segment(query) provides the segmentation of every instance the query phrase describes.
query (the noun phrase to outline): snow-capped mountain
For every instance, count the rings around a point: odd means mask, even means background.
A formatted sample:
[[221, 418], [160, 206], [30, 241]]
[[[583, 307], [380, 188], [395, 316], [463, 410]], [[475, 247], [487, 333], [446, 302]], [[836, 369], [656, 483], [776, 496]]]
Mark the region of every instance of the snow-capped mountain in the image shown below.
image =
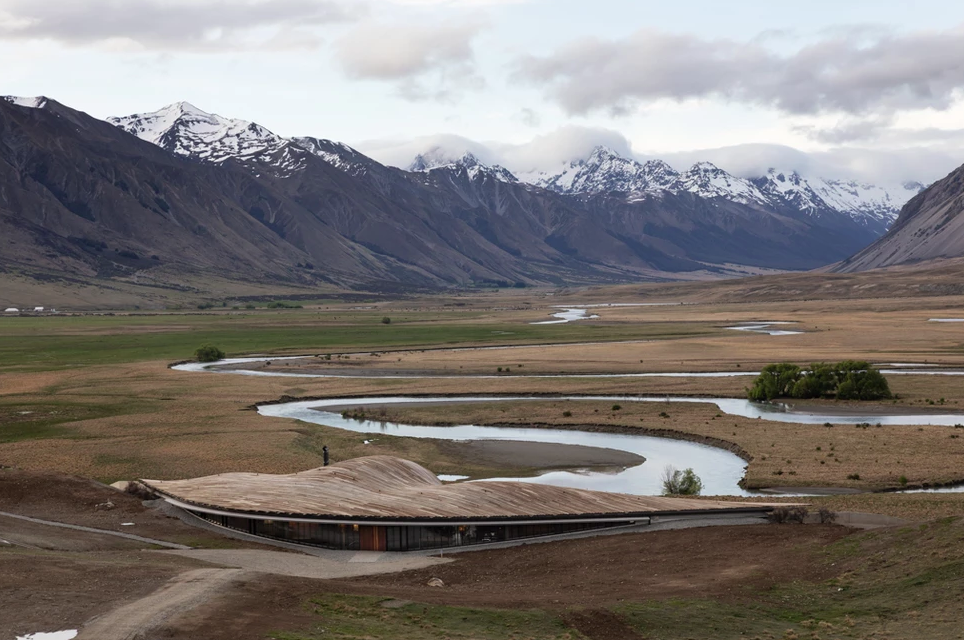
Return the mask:
[[232, 158], [247, 159], [273, 153], [287, 145], [288, 141], [255, 123], [243, 120], [227, 118], [203, 111], [186, 102], [179, 102], [164, 107], [157, 112], [131, 115], [124, 117], [109, 117], [107, 121], [141, 138], [176, 154], [214, 163], [220, 163]]
[[768, 204], [766, 197], [748, 180], [733, 176], [711, 163], [707, 162], [699, 162], [681, 175], [677, 181], [668, 186], [667, 190], [674, 193], [686, 191], [704, 198], [721, 198], [742, 204], [751, 204], [764, 205]]
[[306, 152], [317, 156], [336, 167], [355, 175], [364, 171], [367, 158], [345, 144], [312, 137], [288, 139], [274, 133], [259, 124], [244, 120], [229, 118], [206, 112], [185, 101], [166, 106], [156, 112], [108, 118], [107, 121], [145, 140], [174, 153], [200, 161], [218, 164], [232, 160], [266, 169], [280, 177], [290, 176], [304, 167]]
[[852, 181], [802, 177], [798, 172], [771, 169], [763, 176], [748, 179], [735, 176], [708, 162], [699, 162], [681, 174], [662, 160], [650, 160], [644, 163], [621, 156], [611, 149], [597, 146], [588, 158], [567, 162], [560, 170], [522, 173], [517, 175], [521, 181], [568, 195], [579, 194], [627, 194], [628, 201], [636, 201], [651, 195], [688, 192], [709, 199], [720, 198], [745, 205], [796, 211], [811, 216], [843, 214], [881, 234], [894, 221], [902, 206], [925, 187], [919, 183], [897, 184], [882, 186]]
[[873, 217], [887, 221], [888, 225], [894, 221], [904, 204], [927, 188], [921, 182], [911, 182], [877, 185], [854, 181], [832, 180], [820, 180], [824, 184], [817, 187], [817, 191], [823, 200], [839, 211], [851, 211], [855, 216], [859, 214], [865, 217]]
[[482, 162], [473, 154], [467, 151], [459, 156], [452, 156], [446, 153], [438, 146], [426, 152], [418, 155], [407, 168], [408, 172], [427, 173], [440, 169], [448, 169], [458, 171], [464, 171], [471, 180], [480, 175], [488, 176], [499, 181], [511, 183], [519, 182], [518, 178], [511, 172], [499, 165], [488, 165]]
[[644, 163], [625, 158], [608, 148], [600, 146], [595, 148], [588, 158], [576, 160], [566, 163], [559, 172], [537, 171], [519, 174], [518, 178], [524, 182], [565, 194], [585, 193], [592, 194], [615, 192], [637, 193], [648, 192], [656, 192], [666, 189], [679, 178], [679, 173], [663, 161], [655, 160]]
[[805, 178], [795, 171], [783, 171], [771, 168], [765, 176], [753, 179], [754, 183], [772, 204], [785, 203], [809, 215], [823, 215], [829, 211], [845, 214], [862, 225], [879, 227], [881, 233], [892, 224], [904, 204], [923, 190], [925, 185], [915, 182], [882, 186], [852, 181], [818, 178]]

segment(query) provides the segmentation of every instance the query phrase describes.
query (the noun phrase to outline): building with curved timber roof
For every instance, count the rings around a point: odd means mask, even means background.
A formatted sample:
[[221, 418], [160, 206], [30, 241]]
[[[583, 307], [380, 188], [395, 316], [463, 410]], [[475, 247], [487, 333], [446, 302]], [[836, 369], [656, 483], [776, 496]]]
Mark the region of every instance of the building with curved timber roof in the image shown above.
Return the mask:
[[228, 473], [194, 479], [173, 481], [141, 480], [144, 484], [171, 503], [213, 523], [260, 536], [337, 549], [403, 551], [462, 546], [645, 523], [651, 516], [732, 512], [762, 513], [771, 509], [767, 505], [628, 495], [513, 481], [442, 483], [433, 473], [413, 462], [388, 456], [371, 456], [340, 462], [333, 465], [287, 475]]

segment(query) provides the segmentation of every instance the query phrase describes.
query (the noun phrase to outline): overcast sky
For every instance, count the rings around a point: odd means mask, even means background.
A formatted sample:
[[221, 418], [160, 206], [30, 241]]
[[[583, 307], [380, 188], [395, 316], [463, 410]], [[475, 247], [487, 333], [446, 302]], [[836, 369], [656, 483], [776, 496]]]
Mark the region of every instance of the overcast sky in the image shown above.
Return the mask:
[[774, 166], [835, 177], [846, 176], [878, 180], [935, 180], [964, 161], [964, 3], [945, 0], [811, 0], [804, 2], [690, 0], [683, 2], [636, 0], [260, 0], [0, 0], [0, 94], [46, 95], [98, 117], [151, 111], [181, 99], [222, 115], [253, 120], [282, 135], [310, 135], [344, 141], [388, 163], [405, 164], [418, 152], [439, 144], [454, 153], [468, 149], [519, 172], [548, 167], [587, 153], [597, 143], [640, 158], [662, 157], [679, 168], [705, 158], [743, 176]]

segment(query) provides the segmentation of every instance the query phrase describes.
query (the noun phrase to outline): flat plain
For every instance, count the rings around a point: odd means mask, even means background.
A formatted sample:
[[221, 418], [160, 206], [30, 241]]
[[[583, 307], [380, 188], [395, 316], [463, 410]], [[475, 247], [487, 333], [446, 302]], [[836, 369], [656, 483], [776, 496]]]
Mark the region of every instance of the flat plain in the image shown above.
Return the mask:
[[[590, 377], [610, 373], [754, 372], [769, 362], [813, 362], [855, 359], [964, 369], [964, 324], [929, 322], [934, 318], [964, 318], [964, 295], [923, 295], [905, 275], [877, 281], [880, 296], [839, 297], [839, 279], [811, 275], [806, 288], [789, 275], [712, 288], [702, 283], [553, 291], [517, 290], [348, 302], [322, 298], [291, 309], [233, 309], [231, 304], [204, 310], [0, 318], [0, 463], [33, 475], [28, 487], [41, 486], [67, 474], [107, 482], [143, 477], [174, 479], [231, 471], [287, 473], [321, 465], [321, 447], [328, 444], [336, 460], [378, 453], [400, 455], [441, 473], [477, 476], [529, 475], [573, 465], [572, 456], [537, 447], [514, 456], [481, 455], [477, 445], [388, 436], [372, 439], [336, 428], [259, 416], [252, 406], [283, 398], [353, 397], [403, 395], [534, 394], [537, 401], [386, 408], [385, 419], [416, 424], [528, 425], [643, 433], [726, 442], [746, 454], [746, 486], [830, 486], [868, 491], [964, 481], [964, 431], [953, 427], [797, 425], [725, 416], [710, 404], [674, 405], [564, 401], [551, 396], [584, 394], [743, 397], [752, 377]], [[581, 606], [547, 596], [510, 621], [518, 637], [694, 637], [693, 619], [720, 629], [716, 637], [784, 637], [786, 632], [822, 637], [942, 637], [958, 620], [948, 607], [962, 592], [960, 547], [964, 494], [860, 494], [812, 498], [814, 506], [888, 514], [927, 524], [918, 537], [901, 529], [869, 539], [837, 527], [695, 530], [675, 542], [694, 550], [733, 541], [729, 560], [702, 558], [703, 578], [691, 577], [693, 591], [660, 590], [662, 583], [627, 575], [625, 595]], [[324, 583], [277, 577], [258, 585], [242, 582], [216, 601], [168, 624], [169, 637], [196, 637], [258, 597], [283, 599], [249, 637], [320, 638], [318, 620], [338, 621], [336, 638], [373, 637], [397, 629], [427, 637], [507, 637], [491, 612], [521, 607], [458, 588], [443, 592], [420, 589], [426, 575], [402, 573], [396, 578]], [[823, 400], [812, 406], [837, 412], [963, 413], [964, 387], [960, 376], [888, 375], [896, 399], [858, 406]], [[340, 377], [266, 377], [170, 370], [207, 342], [233, 355], [305, 355], [311, 358], [247, 365], [278, 373], [313, 373]], [[39, 574], [105, 561], [90, 551], [0, 549], [0, 563], [21, 572], [30, 563]], [[583, 542], [535, 545], [550, 554], [539, 563], [578, 553], [585, 571], [628, 553], [617, 541], [596, 546]], [[474, 565], [497, 561], [472, 552], [450, 566], [453, 584], [496, 585], [497, 578]], [[749, 566], [735, 546], [765, 548], [774, 534], [794, 560], [779, 571], [779, 557]], [[561, 307], [611, 303], [666, 305], [591, 307], [597, 319], [539, 326]], [[151, 563], [137, 594], [183, 567], [166, 561]], [[732, 326], [767, 320], [801, 334], [773, 335], [732, 330]], [[29, 488], [15, 507], [54, 519], [63, 507], [32, 506]], [[706, 586], [742, 572], [753, 575], [724, 595]], [[914, 559], [901, 555], [908, 544], [931, 544], [931, 556]], [[106, 551], [119, 566], [130, 566], [133, 550]], [[527, 551], [484, 552], [509, 562]], [[736, 613], [751, 602], [765, 602], [751, 616]], [[839, 587], [843, 603], [833, 603], [827, 594]], [[386, 598], [402, 601], [398, 608], [381, 607]], [[14, 629], [14, 621], [0, 620], [2, 632]], [[588, 465], [607, 466], [602, 453]], [[875, 283], [850, 279], [850, 288]], [[645, 544], [634, 551], [645, 562]]]

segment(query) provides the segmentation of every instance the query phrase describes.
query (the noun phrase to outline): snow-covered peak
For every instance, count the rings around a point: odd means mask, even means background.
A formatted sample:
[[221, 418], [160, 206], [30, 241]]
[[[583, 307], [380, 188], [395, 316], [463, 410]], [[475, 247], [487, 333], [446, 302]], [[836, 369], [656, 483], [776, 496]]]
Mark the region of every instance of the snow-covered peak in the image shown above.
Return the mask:
[[678, 181], [669, 187], [672, 192], [688, 191], [704, 198], [721, 198], [743, 204], [767, 204], [768, 200], [753, 183], [748, 180], [731, 175], [710, 162], [700, 162], [693, 165], [690, 169], [680, 176]]
[[818, 177], [805, 178], [795, 171], [784, 171], [771, 168], [763, 177], [753, 180], [754, 184], [775, 203], [782, 202], [810, 215], [820, 215], [829, 211], [842, 213], [862, 224], [874, 225], [884, 229], [894, 221], [903, 205], [925, 188], [920, 182], [913, 182], [876, 185], [852, 180], [826, 179]]
[[287, 140], [274, 134], [260, 125], [244, 120], [227, 118], [204, 111], [186, 102], [179, 102], [167, 106], [155, 112], [108, 118], [109, 122], [143, 139], [182, 156], [215, 163], [221, 163], [231, 158], [252, 160], [276, 152], [287, 144]]
[[631, 202], [653, 195], [688, 192], [709, 199], [722, 199], [743, 204], [795, 211], [813, 216], [843, 214], [861, 223], [883, 230], [894, 220], [905, 203], [925, 187], [919, 183], [875, 185], [860, 182], [805, 177], [796, 171], [771, 168], [765, 175], [748, 179], [734, 176], [710, 162], [698, 162], [682, 174], [663, 161], [656, 159], [643, 163], [621, 156], [608, 147], [595, 147], [588, 157], [564, 163], [558, 170], [517, 173], [521, 181], [564, 194], [624, 193]]
[[890, 224], [896, 219], [902, 207], [911, 199], [926, 188], [919, 182], [884, 184], [878, 185], [849, 180], [820, 180], [814, 183], [815, 189], [822, 199], [836, 210], [850, 213], [854, 217], [867, 216]]
[[467, 150], [460, 154], [454, 154], [440, 147], [437, 146], [417, 155], [410, 164], [407, 170], [411, 172], [423, 172], [442, 167], [461, 166], [470, 167], [482, 164], [475, 155]]
[[479, 160], [473, 153], [466, 151], [456, 157], [437, 146], [433, 148], [424, 153], [417, 155], [408, 168], [409, 172], [430, 173], [439, 169], [449, 169], [457, 171], [463, 171], [473, 180], [480, 175], [491, 177], [499, 181], [513, 183], [519, 181], [513, 173], [499, 165], [488, 165]]
[[622, 156], [608, 147], [597, 146], [586, 159], [578, 159], [564, 164], [561, 170], [549, 172], [531, 172], [521, 175], [523, 181], [564, 194], [588, 193], [593, 194], [614, 192], [635, 193], [651, 193], [663, 190], [676, 181], [679, 175], [672, 167], [660, 160], [653, 160], [643, 163]]
[[3, 99], [7, 102], [21, 107], [34, 108], [42, 108], [47, 102], [47, 98], [43, 96], [31, 97], [3, 96]]

